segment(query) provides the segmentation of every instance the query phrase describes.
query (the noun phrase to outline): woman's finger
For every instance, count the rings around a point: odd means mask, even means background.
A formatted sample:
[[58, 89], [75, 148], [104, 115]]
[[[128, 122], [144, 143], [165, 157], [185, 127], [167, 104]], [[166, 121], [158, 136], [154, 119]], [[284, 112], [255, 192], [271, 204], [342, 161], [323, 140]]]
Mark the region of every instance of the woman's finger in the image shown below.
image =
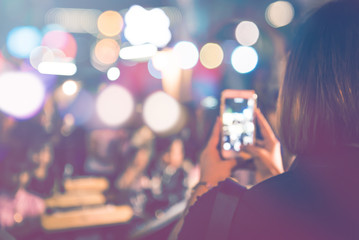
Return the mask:
[[257, 147], [252, 145], [247, 145], [243, 147], [242, 150], [250, 154], [251, 156], [252, 154], [252, 157], [256, 158], [261, 157], [262, 153], [262, 148]]
[[265, 140], [267, 139], [272, 141], [276, 141], [276, 137], [270, 125], [265, 118], [259, 109], [256, 109], [255, 112], [259, 126], [260, 131], [262, 135]]
[[256, 139], [255, 144], [255, 146], [261, 147], [265, 147], [265, 141], [260, 139]]
[[216, 121], [213, 128], [211, 136], [209, 140], [208, 145], [209, 146], [216, 148], [218, 144], [220, 135], [220, 131], [221, 121], [219, 117], [217, 117]]
[[227, 164], [230, 169], [231, 169], [237, 165], [237, 161], [234, 159], [228, 159], [224, 161], [224, 164]]

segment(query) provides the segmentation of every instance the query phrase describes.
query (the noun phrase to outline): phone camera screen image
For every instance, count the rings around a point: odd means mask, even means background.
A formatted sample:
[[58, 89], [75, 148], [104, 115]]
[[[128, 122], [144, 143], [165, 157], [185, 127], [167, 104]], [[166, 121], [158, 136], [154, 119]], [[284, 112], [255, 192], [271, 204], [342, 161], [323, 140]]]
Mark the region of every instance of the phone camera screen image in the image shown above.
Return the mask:
[[255, 101], [254, 99], [234, 98], [227, 98], [224, 103], [225, 103], [222, 119], [223, 129], [223, 136], [222, 146], [223, 150], [239, 152], [242, 145], [252, 144], [254, 140], [254, 134], [255, 130], [254, 121], [254, 113]]

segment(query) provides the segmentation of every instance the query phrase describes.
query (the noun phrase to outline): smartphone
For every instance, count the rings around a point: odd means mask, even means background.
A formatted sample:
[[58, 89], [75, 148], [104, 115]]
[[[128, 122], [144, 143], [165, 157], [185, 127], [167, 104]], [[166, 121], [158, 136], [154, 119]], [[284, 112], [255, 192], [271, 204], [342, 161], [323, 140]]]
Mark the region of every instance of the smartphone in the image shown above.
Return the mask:
[[223, 91], [222, 90], [220, 111], [222, 122], [221, 140], [220, 144], [221, 154], [224, 159], [241, 157], [246, 155], [239, 152], [243, 145], [254, 144], [256, 131], [255, 127], [254, 112], [257, 105], [257, 96], [254, 90], [239, 90], [227, 89]]

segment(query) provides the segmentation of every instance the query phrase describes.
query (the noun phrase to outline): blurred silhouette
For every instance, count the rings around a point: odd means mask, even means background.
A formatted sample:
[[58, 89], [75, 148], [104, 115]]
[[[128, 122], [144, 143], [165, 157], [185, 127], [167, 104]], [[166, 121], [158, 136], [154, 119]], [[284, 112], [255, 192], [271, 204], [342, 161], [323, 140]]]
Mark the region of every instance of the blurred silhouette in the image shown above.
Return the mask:
[[123, 172], [119, 172], [114, 184], [115, 188], [119, 191], [117, 200], [121, 203], [129, 203], [133, 206], [135, 213], [139, 216], [143, 216], [143, 210], [146, 199], [145, 191], [148, 187], [148, 181], [147, 170], [150, 163], [152, 159], [154, 149], [153, 148], [153, 144], [154, 136], [151, 130], [148, 127], [144, 126], [135, 131], [131, 138], [129, 147], [130, 149], [127, 155], [129, 159], [125, 168]]
[[12, 145], [5, 146], [3, 145], [4, 156], [0, 160], [0, 227], [7, 228], [23, 226], [27, 226], [31, 224], [31, 220], [41, 215], [45, 210], [45, 203], [41, 198], [27, 191], [26, 187], [30, 179], [33, 165], [26, 157], [27, 152], [23, 145], [11, 146]]
[[31, 192], [38, 195], [42, 197], [50, 197], [53, 193], [55, 187], [55, 183], [57, 183], [62, 180], [57, 178], [58, 174], [56, 172], [56, 165], [53, 161], [53, 145], [51, 141], [50, 135], [43, 131], [37, 130], [32, 138], [27, 151], [27, 156], [34, 167], [27, 189]]
[[151, 178], [149, 179], [150, 183], [150, 190], [146, 207], [146, 212], [151, 215], [155, 215], [156, 211], [163, 211], [178, 202], [185, 199], [187, 191], [189, 187], [189, 180], [190, 172], [193, 168], [192, 162], [186, 159], [186, 155], [183, 140], [179, 137], [174, 137], [170, 142], [168, 149], [158, 159], [150, 173]]

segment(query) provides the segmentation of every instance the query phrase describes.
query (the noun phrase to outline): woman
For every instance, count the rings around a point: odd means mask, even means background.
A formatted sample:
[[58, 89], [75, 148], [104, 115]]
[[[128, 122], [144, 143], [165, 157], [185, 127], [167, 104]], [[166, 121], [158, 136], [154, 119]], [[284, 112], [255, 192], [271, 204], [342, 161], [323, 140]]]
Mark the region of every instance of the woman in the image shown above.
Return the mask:
[[43, 199], [27, 191], [26, 187], [30, 179], [32, 164], [26, 160], [26, 150], [18, 146], [14, 147], [10, 146], [3, 147], [5, 154], [3, 158], [0, 158], [0, 229], [6, 229], [10, 231], [13, 231], [14, 235], [19, 235], [40, 229], [39, 220], [40, 215], [44, 213], [45, 209], [45, 203]]
[[[359, 92], [359, 6], [355, 1], [330, 2], [315, 12], [300, 28], [293, 43], [287, 65], [286, 74], [278, 101], [279, 119], [279, 132], [282, 146], [297, 157], [288, 172], [268, 179], [245, 191], [240, 199], [229, 227], [228, 239], [359, 239], [359, 192], [357, 188], [359, 181], [357, 170], [359, 166], [359, 104], [358, 100]], [[219, 134], [218, 122], [213, 131], [212, 138], [201, 156], [202, 167], [201, 184], [195, 191], [194, 196], [202, 194], [229, 176], [233, 161], [221, 161], [215, 149]], [[221, 189], [221, 184], [202, 196], [198, 200], [190, 209], [178, 238], [183, 239], [205, 239], [209, 220], [208, 208], [213, 204], [215, 194]], [[270, 161], [262, 161], [270, 167], [276, 166], [278, 152], [274, 146], [272, 151], [268, 150], [266, 155]]]
[[27, 186], [27, 190], [32, 193], [41, 197], [46, 198], [52, 196], [55, 190], [57, 169], [53, 162], [53, 145], [51, 141], [50, 136], [40, 134], [39, 131], [38, 136], [33, 137], [29, 147], [28, 153], [29, 161], [34, 165], [34, 169], [30, 180]]

